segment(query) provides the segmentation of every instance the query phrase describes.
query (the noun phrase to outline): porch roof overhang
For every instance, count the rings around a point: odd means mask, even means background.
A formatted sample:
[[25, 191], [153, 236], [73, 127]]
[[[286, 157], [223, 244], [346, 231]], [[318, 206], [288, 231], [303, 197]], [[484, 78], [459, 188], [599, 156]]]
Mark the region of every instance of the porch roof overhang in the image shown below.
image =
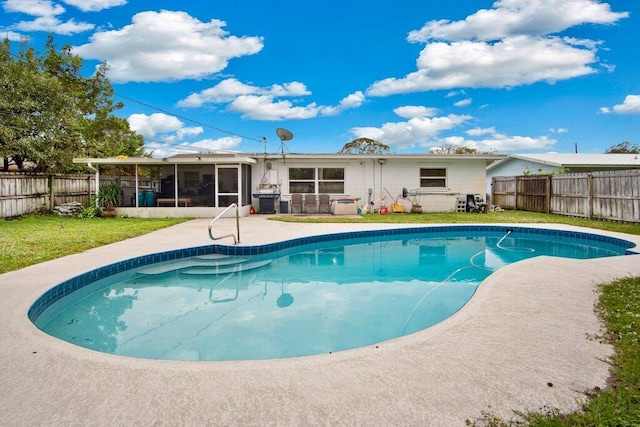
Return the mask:
[[212, 155], [202, 154], [200, 155], [181, 155], [164, 158], [132, 157], [93, 158], [74, 158], [72, 162], [77, 164], [98, 165], [139, 165], [156, 166], [180, 164], [187, 164], [191, 165], [204, 164], [253, 164], [257, 163], [256, 159], [247, 156], [225, 155]]

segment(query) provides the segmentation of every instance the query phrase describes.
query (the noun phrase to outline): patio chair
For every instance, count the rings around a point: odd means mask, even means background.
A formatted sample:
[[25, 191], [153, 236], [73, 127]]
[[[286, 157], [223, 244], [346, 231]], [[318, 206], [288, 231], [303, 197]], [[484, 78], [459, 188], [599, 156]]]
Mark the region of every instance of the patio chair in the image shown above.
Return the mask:
[[328, 194], [320, 194], [318, 197], [319, 201], [318, 206], [318, 212], [321, 213], [330, 213], [330, 195]]
[[304, 208], [306, 213], [310, 213], [312, 209], [313, 213], [317, 213], [317, 209], [316, 198], [315, 194], [305, 194], [304, 201]]
[[291, 203], [291, 213], [296, 213], [296, 209], [298, 213], [302, 213], [303, 199], [303, 198], [302, 194], [297, 193], [293, 193], [295, 194], [292, 194]]

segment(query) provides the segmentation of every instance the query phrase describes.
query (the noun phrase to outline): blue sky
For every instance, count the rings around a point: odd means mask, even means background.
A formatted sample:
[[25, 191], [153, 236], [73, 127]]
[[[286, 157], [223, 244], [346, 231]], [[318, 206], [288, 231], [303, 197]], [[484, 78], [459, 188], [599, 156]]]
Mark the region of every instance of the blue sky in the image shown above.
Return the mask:
[[281, 145], [275, 129], [286, 128], [295, 135], [286, 144], [285, 151], [297, 153], [334, 153], [353, 138], [369, 137], [387, 144], [394, 153], [425, 153], [434, 148], [465, 146], [496, 153], [567, 152], [600, 153], [623, 140], [640, 144], [640, 42], [640, 1], [553, 0], [517, 0], [448, 2], [367, 0], [311, 2], [285, 0], [271, 1], [59, 0], [1, 0], [0, 31], [14, 41], [25, 37], [39, 50], [50, 32], [58, 46], [69, 44], [85, 61], [87, 75], [103, 60], [110, 64], [110, 79], [125, 108], [117, 112], [145, 137], [147, 148], [159, 157], [181, 152], [224, 150], [248, 152], [278, 151]]

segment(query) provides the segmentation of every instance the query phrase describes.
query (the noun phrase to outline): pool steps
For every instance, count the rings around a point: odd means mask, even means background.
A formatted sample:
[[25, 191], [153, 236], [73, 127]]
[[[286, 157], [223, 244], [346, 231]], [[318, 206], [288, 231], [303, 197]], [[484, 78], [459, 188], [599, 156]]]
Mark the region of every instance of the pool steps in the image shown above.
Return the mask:
[[196, 256], [192, 258], [177, 260], [141, 269], [137, 273], [141, 275], [159, 275], [177, 271], [182, 274], [193, 275], [215, 275], [246, 271], [262, 267], [273, 262], [270, 260], [251, 262], [247, 262], [250, 258], [216, 254]]
[[264, 260], [248, 263], [243, 263], [225, 266], [219, 268], [211, 266], [204, 266], [188, 268], [180, 271], [181, 274], [186, 275], [200, 276], [207, 275], [216, 275], [247, 271], [259, 268], [271, 264], [272, 260]]

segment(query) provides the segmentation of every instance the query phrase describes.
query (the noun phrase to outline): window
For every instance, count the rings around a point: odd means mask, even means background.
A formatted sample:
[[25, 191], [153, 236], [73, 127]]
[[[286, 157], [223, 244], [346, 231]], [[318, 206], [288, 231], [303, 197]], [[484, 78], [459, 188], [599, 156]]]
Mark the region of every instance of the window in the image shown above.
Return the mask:
[[446, 168], [420, 168], [420, 188], [445, 188], [447, 184], [447, 172]]
[[290, 193], [308, 193], [312, 194], [315, 193], [315, 168], [289, 168], [289, 185]]
[[289, 189], [290, 193], [303, 193], [308, 194], [325, 193], [340, 194], [344, 193], [344, 168], [289, 168]]
[[344, 193], [344, 168], [318, 168], [318, 193], [327, 193], [340, 194]]

